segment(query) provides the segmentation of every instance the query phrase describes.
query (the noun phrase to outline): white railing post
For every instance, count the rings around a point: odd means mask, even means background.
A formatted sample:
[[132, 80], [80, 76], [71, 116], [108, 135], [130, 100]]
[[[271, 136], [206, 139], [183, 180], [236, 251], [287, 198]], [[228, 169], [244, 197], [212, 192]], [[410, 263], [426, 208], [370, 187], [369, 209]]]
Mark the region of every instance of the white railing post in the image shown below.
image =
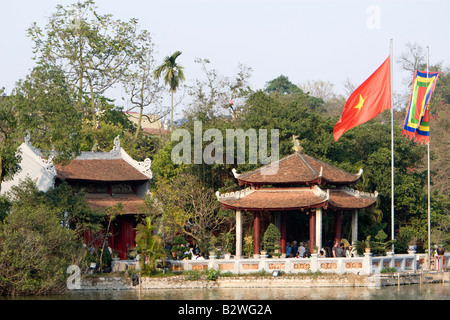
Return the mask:
[[315, 272], [319, 271], [320, 268], [319, 267], [318, 258], [319, 254], [311, 254], [311, 258], [310, 263], [311, 272]]
[[364, 253], [363, 264], [363, 268], [361, 274], [364, 275], [370, 275], [372, 272], [372, 253], [368, 252], [370, 253]]

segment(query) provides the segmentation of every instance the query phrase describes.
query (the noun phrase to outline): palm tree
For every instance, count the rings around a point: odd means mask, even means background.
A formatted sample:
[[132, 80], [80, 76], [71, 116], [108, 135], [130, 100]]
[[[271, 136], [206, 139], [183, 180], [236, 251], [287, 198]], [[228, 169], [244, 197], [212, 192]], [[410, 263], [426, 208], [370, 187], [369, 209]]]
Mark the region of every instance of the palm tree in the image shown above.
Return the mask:
[[145, 222], [140, 224], [136, 228], [137, 232], [135, 240], [136, 242], [136, 252], [140, 254], [141, 256], [139, 261], [142, 272], [147, 273], [151, 272], [155, 270], [159, 259], [161, 260], [165, 266], [166, 258], [166, 252], [162, 245], [161, 237], [153, 234], [154, 226], [153, 226], [150, 218], [146, 216]]
[[154, 72], [154, 77], [159, 78], [164, 72], [164, 80], [165, 84], [170, 86], [171, 98], [171, 129], [173, 132], [173, 98], [174, 94], [179, 86], [181, 82], [185, 80], [185, 78], [183, 70], [184, 68], [178, 64], [176, 62], [177, 57], [181, 55], [181, 51], [177, 51], [170, 56], [168, 56], [164, 59], [164, 63], [159, 66]]

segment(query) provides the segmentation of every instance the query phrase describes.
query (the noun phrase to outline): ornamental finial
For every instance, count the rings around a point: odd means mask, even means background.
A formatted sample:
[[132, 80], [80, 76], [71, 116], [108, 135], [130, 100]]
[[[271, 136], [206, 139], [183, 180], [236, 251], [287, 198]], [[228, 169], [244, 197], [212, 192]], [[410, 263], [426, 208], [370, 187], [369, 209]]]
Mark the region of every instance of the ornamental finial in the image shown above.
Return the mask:
[[293, 149], [295, 152], [299, 152], [303, 151], [303, 148], [302, 148], [298, 139], [299, 136], [295, 135], [292, 136], [293, 142]]

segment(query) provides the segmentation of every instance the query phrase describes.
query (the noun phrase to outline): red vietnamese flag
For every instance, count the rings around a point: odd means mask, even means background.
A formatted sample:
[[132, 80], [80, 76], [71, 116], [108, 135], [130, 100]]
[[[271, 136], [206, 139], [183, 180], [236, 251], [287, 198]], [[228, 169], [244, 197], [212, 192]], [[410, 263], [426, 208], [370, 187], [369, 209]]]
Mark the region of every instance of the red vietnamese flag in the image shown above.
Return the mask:
[[334, 128], [333, 133], [335, 141], [339, 139], [345, 131], [371, 120], [384, 110], [391, 108], [391, 87], [390, 64], [390, 55], [379, 68], [361, 85], [351, 94], [344, 106], [342, 114]]

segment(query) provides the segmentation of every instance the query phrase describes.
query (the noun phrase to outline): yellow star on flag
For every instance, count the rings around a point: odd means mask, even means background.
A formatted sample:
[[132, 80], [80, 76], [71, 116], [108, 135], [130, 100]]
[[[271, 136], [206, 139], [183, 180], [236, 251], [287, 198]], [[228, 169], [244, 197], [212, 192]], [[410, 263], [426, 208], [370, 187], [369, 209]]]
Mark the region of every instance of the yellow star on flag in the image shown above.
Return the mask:
[[363, 106], [365, 99], [363, 99], [362, 95], [360, 95], [358, 104], [353, 108], [359, 109], [357, 110], [360, 111]]

